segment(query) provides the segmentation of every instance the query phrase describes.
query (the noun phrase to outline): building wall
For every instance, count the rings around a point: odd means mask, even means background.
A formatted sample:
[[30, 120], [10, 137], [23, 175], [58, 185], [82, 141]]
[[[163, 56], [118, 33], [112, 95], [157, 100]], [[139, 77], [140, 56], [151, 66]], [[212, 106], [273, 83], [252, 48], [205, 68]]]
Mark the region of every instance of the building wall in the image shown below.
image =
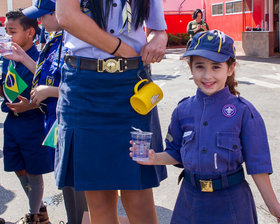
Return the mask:
[[[264, 19], [263, 10], [264, 12], [263, 5], [263, 0], [254, 0], [253, 12], [249, 12], [234, 14], [225, 14], [225, 3], [233, 0], [205, 0], [206, 4], [205, 3], [206, 19], [210, 29], [218, 29], [224, 32], [228, 35], [232, 37], [236, 41], [242, 41], [242, 32], [246, 30], [246, 26], [254, 28], [258, 25], [262, 26]], [[212, 5], [217, 3], [223, 3], [224, 9], [223, 15], [212, 16]]]
[[14, 10], [15, 10], [19, 8], [24, 8], [28, 7], [32, 5], [32, 0], [0, 0], [0, 20], [3, 24], [5, 20], [5, 15], [8, 11], [9, 10], [8, 7], [8, 1], [12, 1], [12, 6]]
[[8, 11], [7, 0], [0, 0], [0, 17], [1, 17], [5, 16], [6, 12]]
[[[198, 8], [202, 8], [202, 1], [200, 0], [162, 0], [163, 4], [163, 8], [165, 12], [171, 11], [175, 11], [178, 12], [180, 7], [180, 12], [181, 11], [192, 11]], [[181, 5], [181, 9], [180, 6], [180, 4]]]
[[13, 0], [13, 9], [24, 8], [28, 7], [32, 5], [32, 0]]

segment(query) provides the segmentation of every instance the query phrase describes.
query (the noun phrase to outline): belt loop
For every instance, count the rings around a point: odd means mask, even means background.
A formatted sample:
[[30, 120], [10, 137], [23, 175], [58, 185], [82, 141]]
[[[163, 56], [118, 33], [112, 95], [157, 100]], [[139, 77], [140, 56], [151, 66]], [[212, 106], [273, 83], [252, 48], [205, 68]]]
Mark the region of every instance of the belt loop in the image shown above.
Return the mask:
[[77, 72], [81, 72], [80, 71], [81, 57], [79, 56], [77, 56], [77, 63], [76, 67], [77, 65], [76, 70]]
[[197, 187], [196, 178], [195, 177], [195, 173], [191, 172], [190, 173], [190, 178], [191, 184], [195, 187]]
[[224, 189], [228, 187], [229, 187], [228, 179], [226, 174], [222, 174], [221, 176], [221, 180], [222, 184], [221, 182], [222, 186], [221, 185], [222, 189]]
[[142, 70], [140, 71], [144, 70], [143, 61], [142, 62], [141, 56], [138, 57], [139, 63], [139, 70]]

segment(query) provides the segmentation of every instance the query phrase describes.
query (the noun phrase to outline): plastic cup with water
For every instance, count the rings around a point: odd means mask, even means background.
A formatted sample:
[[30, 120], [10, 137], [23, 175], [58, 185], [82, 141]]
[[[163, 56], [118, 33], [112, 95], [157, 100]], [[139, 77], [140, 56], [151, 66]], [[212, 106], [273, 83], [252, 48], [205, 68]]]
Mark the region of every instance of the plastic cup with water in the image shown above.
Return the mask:
[[4, 35], [0, 36], [0, 56], [11, 55], [13, 53], [12, 48], [12, 37], [8, 35]]
[[132, 131], [131, 134], [133, 145], [133, 149], [132, 153], [133, 153], [132, 159], [135, 161], [147, 161], [149, 158], [149, 152], [152, 135], [154, 133], [148, 132], [146, 132]]

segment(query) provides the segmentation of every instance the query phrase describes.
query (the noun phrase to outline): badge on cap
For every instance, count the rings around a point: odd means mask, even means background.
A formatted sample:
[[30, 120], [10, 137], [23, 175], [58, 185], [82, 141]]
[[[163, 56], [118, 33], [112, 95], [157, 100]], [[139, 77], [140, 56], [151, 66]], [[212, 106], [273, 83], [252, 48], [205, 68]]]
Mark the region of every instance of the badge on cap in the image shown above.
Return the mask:
[[236, 113], [236, 108], [235, 106], [231, 104], [228, 104], [224, 106], [222, 110], [223, 115], [230, 118], [231, 117], [233, 117]]
[[214, 38], [214, 36], [210, 35], [207, 36], [207, 37], [209, 41], [212, 41]]

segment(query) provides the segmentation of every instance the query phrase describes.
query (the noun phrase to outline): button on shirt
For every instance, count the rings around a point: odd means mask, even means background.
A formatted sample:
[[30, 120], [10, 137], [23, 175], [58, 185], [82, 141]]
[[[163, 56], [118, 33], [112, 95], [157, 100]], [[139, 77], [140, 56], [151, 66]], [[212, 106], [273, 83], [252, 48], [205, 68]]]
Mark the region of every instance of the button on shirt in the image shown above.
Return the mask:
[[187, 171], [208, 176], [213, 176], [221, 174], [234, 172], [245, 162], [248, 174], [272, 173], [272, 168], [266, 130], [263, 120], [260, 115], [251, 103], [242, 98], [232, 95], [227, 87], [222, 90], [210, 96], [206, 95], [198, 89], [196, 95], [181, 102], [174, 111], [168, 131], [168, 136], [166, 139], [166, 152], [183, 165]]
[[[132, 20], [131, 32], [128, 32], [127, 24], [124, 29], [120, 34], [120, 31], [123, 25], [122, 14], [122, 0], [113, 0], [113, 7], [111, 7], [111, 13], [109, 13], [109, 16], [107, 28], [107, 32], [119, 38], [124, 42], [129, 45], [133, 48], [140, 54], [141, 49], [146, 43], [146, 37], [143, 29], [140, 25], [136, 31], [134, 28], [133, 22]], [[103, 59], [107, 58], [112, 57], [112, 55], [97, 48], [85, 42], [80, 40], [72, 35], [66, 32], [65, 37], [65, 45], [69, 50], [69, 54], [79, 56], [94, 58]], [[150, 0], [150, 10], [149, 17], [147, 21], [145, 21], [146, 27], [156, 30], [165, 30], [167, 26], [164, 19], [162, 4], [162, 0]], [[132, 13], [134, 9], [134, 1], [132, 1]]]

